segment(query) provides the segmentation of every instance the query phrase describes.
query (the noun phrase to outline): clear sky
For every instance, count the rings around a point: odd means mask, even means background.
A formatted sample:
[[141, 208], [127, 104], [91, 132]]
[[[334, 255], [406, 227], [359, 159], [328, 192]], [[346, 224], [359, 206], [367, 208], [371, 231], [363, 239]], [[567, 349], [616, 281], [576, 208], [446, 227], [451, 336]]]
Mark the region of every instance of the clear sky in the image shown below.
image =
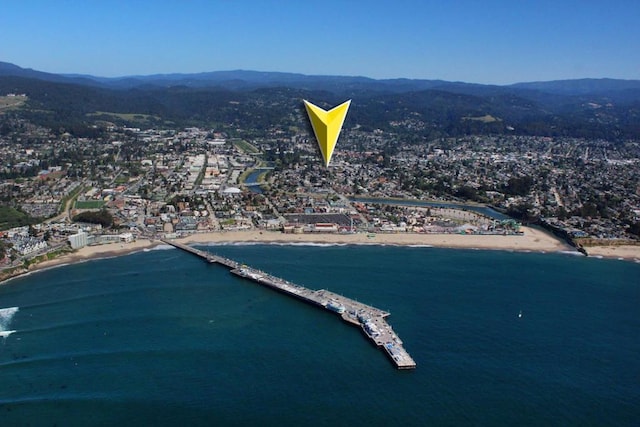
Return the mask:
[[308, 74], [357, 75], [379, 78], [403, 77], [499, 84], [592, 77], [640, 79], [640, 0], [539, 0], [535, 1], [455, 0], [340, 0], [184, 0], [180, 1], [146, 0], [109, 1], [87, 0], [70, 1], [0, 0], [0, 61], [48, 72], [116, 76], [179, 72], [183, 73], [237, 69], [294, 72]]

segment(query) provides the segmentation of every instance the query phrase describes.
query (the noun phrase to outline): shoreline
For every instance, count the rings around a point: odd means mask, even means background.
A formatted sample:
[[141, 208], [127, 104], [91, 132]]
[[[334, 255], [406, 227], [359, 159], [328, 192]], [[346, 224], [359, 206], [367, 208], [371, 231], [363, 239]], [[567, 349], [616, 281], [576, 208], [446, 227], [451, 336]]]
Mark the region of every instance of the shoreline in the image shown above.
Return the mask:
[[295, 244], [303, 243], [328, 244], [357, 244], [380, 245], [413, 246], [428, 246], [445, 248], [470, 249], [485, 249], [527, 251], [570, 251], [574, 249], [563, 241], [543, 231], [523, 226], [524, 235], [472, 235], [450, 234], [392, 233], [319, 234], [285, 234], [280, 232], [252, 230], [246, 231], [228, 231], [209, 233], [194, 234], [177, 239], [178, 242], [186, 244], [193, 243], [272, 243]]
[[[264, 231], [256, 230], [211, 232], [194, 234], [174, 239], [183, 244], [249, 243], [258, 244], [328, 244], [430, 247], [460, 249], [499, 250], [525, 252], [554, 253], [569, 252], [580, 254], [575, 249], [562, 240], [545, 231], [529, 227], [522, 227], [523, 235], [463, 235], [457, 234], [381, 233], [372, 235], [367, 233], [345, 234], [285, 234], [278, 231]], [[121, 256], [153, 248], [165, 244], [158, 240], [141, 238], [131, 243], [112, 243], [101, 245], [84, 247], [75, 252], [29, 266], [27, 270], [23, 269], [8, 277], [1, 279], [0, 284], [19, 276], [51, 268], [97, 259]], [[589, 256], [596, 258], [618, 259], [640, 262], [640, 246], [594, 246], [588, 248]]]
[[632, 245], [601, 245], [599, 246], [587, 246], [583, 248], [587, 251], [589, 257], [612, 259], [619, 259], [631, 261], [640, 262], [640, 246]]
[[28, 269], [19, 268], [11, 275], [0, 279], [0, 285], [1, 285], [12, 279], [39, 271], [47, 270], [47, 269], [84, 262], [97, 259], [108, 258], [126, 255], [146, 249], [150, 249], [163, 243], [146, 239], [141, 239], [131, 243], [110, 243], [102, 245], [84, 247], [74, 252], [68, 253], [52, 259], [29, 265]]

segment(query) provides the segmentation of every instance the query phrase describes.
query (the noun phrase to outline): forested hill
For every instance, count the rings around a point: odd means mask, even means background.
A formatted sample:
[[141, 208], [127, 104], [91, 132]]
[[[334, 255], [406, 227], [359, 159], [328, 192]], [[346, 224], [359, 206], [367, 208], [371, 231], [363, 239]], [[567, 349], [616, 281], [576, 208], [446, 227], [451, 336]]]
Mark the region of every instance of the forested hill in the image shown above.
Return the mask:
[[363, 77], [311, 76], [282, 73], [236, 72], [204, 73], [200, 75], [171, 75], [109, 79], [101, 79], [88, 76], [62, 76], [25, 69], [0, 62], [0, 96], [11, 93], [26, 94], [28, 99], [19, 109], [0, 110], [0, 122], [16, 115], [45, 126], [78, 134], [95, 131], [94, 125], [108, 122], [141, 126], [236, 126], [258, 130], [291, 125], [297, 114], [302, 114], [302, 99], [308, 99], [327, 108], [349, 99], [353, 99], [349, 117], [350, 125], [364, 128], [392, 130], [422, 137], [453, 136], [467, 134], [499, 133], [617, 139], [640, 138], [640, 81], [592, 79], [497, 86], [427, 80], [376, 80]]

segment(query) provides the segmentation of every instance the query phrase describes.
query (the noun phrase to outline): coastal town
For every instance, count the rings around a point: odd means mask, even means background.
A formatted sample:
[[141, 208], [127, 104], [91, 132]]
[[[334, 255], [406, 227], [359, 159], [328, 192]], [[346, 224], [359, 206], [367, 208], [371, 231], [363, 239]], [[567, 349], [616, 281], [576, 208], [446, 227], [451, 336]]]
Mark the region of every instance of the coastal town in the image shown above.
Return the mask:
[[526, 136], [470, 136], [423, 141], [407, 141], [407, 133], [423, 124], [411, 121], [392, 123], [397, 132], [354, 128], [344, 130], [331, 167], [324, 167], [318, 160], [317, 147], [301, 116], [292, 118], [295, 126], [270, 128], [260, 135], [237, 126], [218, 129], [185, 128], [181, 129], [134, 128], [107, 123], [92, 137], [79, 138], [68, 133], [60, 134], [20, 119], [6, 120], [0, 130], [0, 194], [5, 208], [0, 257], [3, 268], [27, 266], [34, 259], [50, 258], [89, 245], [188, 236], [203, 233], [250, 231], [295, 235], [362, 234], [372, 240], [380, 234], [453, 235], [520, 235], [522, 224], [536, 223], [583, 250], [595, 245], [637, 245], [640, 232], [640, 146], [636, 141], [623, 144], [596, 140]]

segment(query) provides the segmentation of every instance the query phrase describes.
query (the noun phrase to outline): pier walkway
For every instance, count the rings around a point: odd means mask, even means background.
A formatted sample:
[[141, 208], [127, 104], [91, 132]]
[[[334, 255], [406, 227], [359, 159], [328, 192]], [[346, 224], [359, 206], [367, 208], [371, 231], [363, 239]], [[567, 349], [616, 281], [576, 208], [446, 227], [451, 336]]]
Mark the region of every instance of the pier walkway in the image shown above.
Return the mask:
[[229, 268], [232, 274], [250, 280], [306, 302], [336, 313], [345, 321], [360, 327], [365, 334], [369, 338], [386, 353], [398, 369], [412, 369], [416, 367], [416, 363], [404, 348], [401, 340], [385, 319], [390, 313], [326, 290], [312, 290], [239, 263], [235, 261], [173, 241], [161, 239], [162, 242], [200, 257], [214, 264], [219, 264]]

